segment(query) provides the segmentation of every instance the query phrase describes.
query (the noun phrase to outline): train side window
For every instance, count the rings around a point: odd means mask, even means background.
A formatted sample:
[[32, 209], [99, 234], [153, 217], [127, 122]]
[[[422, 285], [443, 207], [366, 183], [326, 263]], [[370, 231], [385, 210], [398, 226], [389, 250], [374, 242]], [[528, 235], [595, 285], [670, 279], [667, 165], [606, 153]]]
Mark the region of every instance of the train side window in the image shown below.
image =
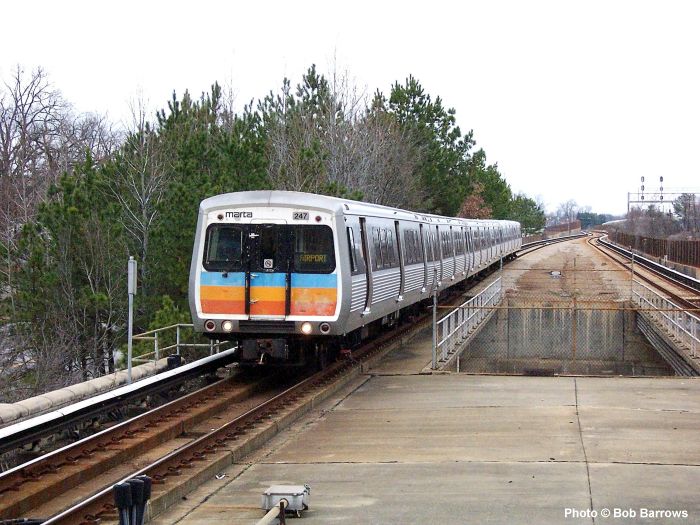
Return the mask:
[[404, 240], [405, 262], [406, 265], [413, 263], [413, 245], [412, 230], [404, 230]]
[[420, 246], [419, 235], [417, 230], [412, 230], [412, 264], [416, 264], [422, 261], [422, 255]]
[[357, 271], [357, 265], [355, 249], [354, 233], [352, 227], [347, 227], [346, 230], [347, 232], [348, 248], [350, 259], [351, 270], [354, 275]]
[[387, 244], [387, 234], [386, 229], [382, 228], [380, 231], [380, 246], [382, 257], [382, 267], [385, 268], [390, 267], [390, 260], [388, 255]]
[[366, 272], [366, 263], [364, 251], [363, 246], [362, 248], [361, 233], [359, 227], [360, 226], [356, 224], [352, 226], [353, 234], [353, 239], [355, 242], [355, 262], [357, 269], [357, 274], [362, 274]]
[[372, 237], [373, 249], [372, 266], [375, 271], [382, 268], [379, 231], [377, 227], [372, 227]]
[[428, 262], [432, 261], [432, 248], [431, 244], [430, 233], [428, 232], [424, 232], [424, 236], [423, 241], [425, 244], [425, 253], [426, 261]]
[[410, 230], [411, 243], [410, 252], [411, 250], [410, 264], [414, 264], [418, 262], [418, 252], [417, 239], [417, 235], [415, 230]]
[[388, 258], [390, 263], [389, 266], [394, 268], [395, 264], [395, 260], [394, 245], [393, 234], [392, 230], [386, 229], [387, 241], [387, 248]]

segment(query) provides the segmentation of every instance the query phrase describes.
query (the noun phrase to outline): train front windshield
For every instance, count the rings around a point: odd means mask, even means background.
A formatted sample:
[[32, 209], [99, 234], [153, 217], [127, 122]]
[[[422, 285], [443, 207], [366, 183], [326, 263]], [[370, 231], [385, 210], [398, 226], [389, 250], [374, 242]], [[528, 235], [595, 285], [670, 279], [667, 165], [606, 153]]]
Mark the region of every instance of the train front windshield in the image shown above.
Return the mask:
[[315, 273], [331, 273], [335, 268], [335, 260], [332, 229], [327, 225], [289, 225], [267, 224], [243, 225], [215, 224], [208, 227], [205, 247], [204, 268], [209, 271], [249, 271]]

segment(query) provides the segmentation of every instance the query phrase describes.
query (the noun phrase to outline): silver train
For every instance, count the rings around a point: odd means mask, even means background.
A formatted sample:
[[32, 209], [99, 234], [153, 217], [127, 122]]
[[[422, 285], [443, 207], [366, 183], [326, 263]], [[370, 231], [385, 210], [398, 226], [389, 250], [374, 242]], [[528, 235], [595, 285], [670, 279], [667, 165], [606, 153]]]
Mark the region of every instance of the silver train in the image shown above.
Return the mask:
[[521, 245], [520, 223], [512, 221], [476, 220], [442, 217], [325, 196], [285, 191], [257, 191], [222, 194], [201, 202], [190, 273], [189, 299], [195, 330], [217, 339], [238, 341], [241, 363], [316, 364], [322, 367], [341, 350], [349, 350], [387, 325], [392, 325], [402, 316], [414, 313], [435, 290], [439, 292], [464, 281], [502, 259], [512, 258]]

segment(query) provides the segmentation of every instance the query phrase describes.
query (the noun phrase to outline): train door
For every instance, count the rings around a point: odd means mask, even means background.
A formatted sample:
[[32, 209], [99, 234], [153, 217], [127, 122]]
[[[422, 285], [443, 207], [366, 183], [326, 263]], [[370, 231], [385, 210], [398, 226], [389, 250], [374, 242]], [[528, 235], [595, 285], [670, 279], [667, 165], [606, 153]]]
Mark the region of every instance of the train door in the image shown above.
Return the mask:
[[372, 281], [372, 261], [369, 246], [368, 230], [365, 217], [359, 217], [362, 249], [365, 262], [366, 290], [366, 298], [364, 312], [365, 314], [369, 313], [372, 302], [372, 294], [373, 290]]
[[435, 256], [435, 261], [437, 272], [437, 280], [439, 286], [442, 281], [443, 277], [444, 279], [442, 260], [442, 249], [440, 239], [440, 228], [436, 223], [435, 227], [435, 231], [433, 241], [433, 253]]
[[271, 318], [283, 318], [290, 313], [290, 296], [291, 247], [289, 245], [289, 235], [285, 228], [277, 224], [265, 224], [251, 224], [248, 236], [248, 266], [246, 274], [246, 293], [247, 313], [251, 319], [256, 317]]
[[471, 245], [469, 235], [470, 227], [466, 226], [463, 229], [464, 242], [465, 248], [465, 271], [467, 275], [470, 273], [472, 264], [471, 259]]
[[480, 226], [479, 229], [480, 240], [480, 244], [481, 266], [484, 266], [487, 260], [488, 251], [487, 236], [487, 231], [485, 226]]
[[400, 279], [400, 285], [398, 297], [399, 301], [403, 300], [403, 296], [405, 287], [405, 260], [403, 250], [404, 252], [404, 244], [400, 234], [399, 221], [394, 221], [395, 232], [396, 238], [397, 248], [399, 257]]
[[468, 273], [471, 273], [474, 267], [475, 263], [474, 245], [473, 242], [472, 228], [469, 226], [465, 228], [465, 235], [467, 243], [467, 269]]
[[423, 224], [421, 222], [419, 225], [419, 231], [421, 251], [423, 255], [424, 269], [424, 277], [422, 290], [424, 293], [427, 289], [429, 283], [428, 280], [428, 262], [429, 260]]

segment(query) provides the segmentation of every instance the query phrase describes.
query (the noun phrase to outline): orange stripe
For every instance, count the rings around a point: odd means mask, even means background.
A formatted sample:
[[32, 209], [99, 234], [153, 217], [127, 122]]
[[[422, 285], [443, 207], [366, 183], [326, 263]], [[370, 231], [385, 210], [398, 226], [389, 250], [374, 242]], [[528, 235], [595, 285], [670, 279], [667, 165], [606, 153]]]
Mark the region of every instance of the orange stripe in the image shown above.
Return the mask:
[[292, 288], [291, 295], [292, 302], [300, 301], [301, 302], [312, 302], [316, 301], [327, 302], [335, 302], [337, 299], [337, 289], [333, 288]]
[[335, 314], [336, 305], [335, 301], [327, 303], [311, 302], [294, 302], [290, 310], [291, 315], [325, 316], [329, 316]]
[[285, 287], [274, 287], [252, 286], [250, 288], [250, 296], [251, 300], [264, 301], [285, 301]]
[[293, 288], [291, 294], [292, 303], [290, 311], [291, 315], [310, 315], [323, 316], [334, 315], [337, 302], [337, 289], [333, 288]]
[[245, 306], [244, 301], [228, 300], [213, 300], [202, 298], [201, 303], [202, 313], [219, 314], [245, 314]]
[[245, 299], [245, 288], [238, 286], [216, 286], [202, 285], [200, 288], [200, 296], [202, 299], [213, 300], [242, 301]]
[[285, 316], [285, 304], [284, 300], [282, 301], [259, 301], [255, 303], [251, 303], [250, 308], [250, 315], [274, 315]]

